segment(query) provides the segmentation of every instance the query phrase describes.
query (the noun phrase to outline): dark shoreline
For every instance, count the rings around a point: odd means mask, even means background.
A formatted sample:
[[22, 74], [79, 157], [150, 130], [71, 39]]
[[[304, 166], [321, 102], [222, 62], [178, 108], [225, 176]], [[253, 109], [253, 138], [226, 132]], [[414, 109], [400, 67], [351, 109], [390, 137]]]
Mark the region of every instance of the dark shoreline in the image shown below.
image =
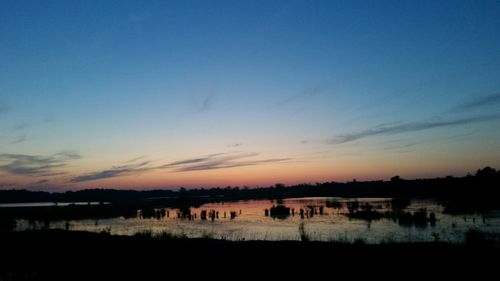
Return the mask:
[[[0, 233], [0, 249], [2, 249], [0, 272], [0, 280], [10, 280], [7, 276], [17, 276], [23, 279], [74, 279], [99, 276], [113, 276], [134, 274], [148, 276], [160, 276], [165, 269], [196, 275], [202, 273], [195, 269], [243, 268], [252, 267], [256, 270], [285, 268], [296, 265], [301, 269], [335, 266], [356, 266], [360, 268], [367, 266], [384, 266], [410, 268], [417, 270], [437, 270], [445, 268], [446, 264], [463, 265], [469, 268], [482, 267], [484, 271], [500, 261], [500, 249], [484, 243], [468, 244], [459, 245], [439, 242], [423, 243], [407, 243], [371, 244], [356, 243], [281, 241], [240, 241], [236, 242], [210, 239], [171, 239], [159, 240], [148, 237], [122, 236], [75, 231], [49, 230]], [[196, 270], [184, 272], [184, 266]]]
[[470, 202], [497, 203], [500, 196], [500, 172], [488, 167], [479, 170], [473, 175], [468, 175], [464, 177], [455, 177], [449, 176], [441, 178], [417, 179], [408, 180], [395, 176], [389, 181], [371, 181], [329, 182], [310, 184], [302, 184], [287, 186], [280, 184], [272, 186], [251, 188], [234, 186], [223, 187], [186, 189], [181, 187], [177, 190], [168, 189], [146, 190], [87, 189], [75, 191], [55, 192], [20, 190], [0, 190], [0, 203], [58, 202], [106, 202], [126, 204], [139, 202], [143, 204], [161, 203], [175, 205], [184, 205], [188, 203], [194, 206], [209, 202], [260, 199], [274, 199], [298, 197], [327, 197], [404, 198], [431, 198], [443, 200], [461, 200], [466, 199]]

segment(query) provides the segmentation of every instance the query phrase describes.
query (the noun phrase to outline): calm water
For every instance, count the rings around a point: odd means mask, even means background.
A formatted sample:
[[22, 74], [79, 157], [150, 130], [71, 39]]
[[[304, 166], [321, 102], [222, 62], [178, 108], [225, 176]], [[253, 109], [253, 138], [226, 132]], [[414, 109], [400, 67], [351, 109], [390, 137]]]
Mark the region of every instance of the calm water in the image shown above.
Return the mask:
[[[80, 205], [97, 205], [102, 204], [99, 202], [48, 202], [31, 202], [29, 203], [0, 203], [0, 208], [19, 207], [44, 207], [59, 206]], [[109, 202], [105, 202], [107, 203], [102, 203], [103, 204], [109, 204]]]
[[[494, 211], [481, 215], [451, 215], [443, 213], [443, 207], [434, 201], [413, 200], [409, 204], [396, 204], [391, 199], [371, 198], [350, 199], [342, 198], [292, 198], [280, 201], [258, 200], [204, 204], [198, 208], [190, 208], [191, 219], [186, 211], [182, 214], [179, 209], [157, 209], [159, 215], [162, 210], [164, 215], [159, 218], [144, 218], [139, 210], [136, 218], [122, 218], [91, 220], [59, 221], [49, 223], [51, 228], [56, 228], [97, 232], [108, 231], [112, 234], [131, 235], [142, 231], [163, 232], [190, 237], [206, 237], [231, 240], [301, 240], [301, 235], [311, 240], [352, 242], [358, 238], [367, 243], [415, 241], [445, 241], [459, 243], [463, 241], [465, 232], [473, 227], [486, 232], [500, 234], [500, 211]], [[290, 208], [290, 215], [278, 218], [265, 215], [265, 210], [278, 205], [282, 205]], [[419, 222], [411, 220], [405, 222], [402, 218], [395, 215], [405, 213], [411, 215], [424, 209], [427, 219]], [[370, 220], [359, 218], [349, 218], [350, 214], [364, 211], [383, 217]], [[17, 227], [18, 230], [42, 227], [41, 223], [30, 223], [20, 220]], [[201, 220], [201, 214], [203, 210], [207, 211], [207, 220]], [[431, 212], [436, 217], [435, 223], [431, 223]], [[209, 213], [213, 211], [215, 216], [212, 221]], [[300, 214], [301, 208], [304, 212], [303, 219]], [[231, 212], [235, 212], [235, 217], [231, 219]]]

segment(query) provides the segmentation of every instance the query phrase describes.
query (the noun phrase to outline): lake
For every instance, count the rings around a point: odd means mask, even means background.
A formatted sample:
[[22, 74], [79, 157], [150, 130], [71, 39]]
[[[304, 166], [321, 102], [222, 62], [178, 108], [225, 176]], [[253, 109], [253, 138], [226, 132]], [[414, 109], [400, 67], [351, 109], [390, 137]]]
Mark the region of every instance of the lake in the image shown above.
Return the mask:
[[208, 238], [232, 240], [311, 240], [348, 242], [361, 241], [368, 243], [438, 241], [461, 243], [469, 229], [477, 229], [487, 233], [500, 234], [500, 209], [478, 214], [456, 215], [444, 213], [444, 207], [434, 200], [393, 200], [389, 198], [323, 198], [291, 198], [280, 200], [254, 200], [230, 202], [210, 203], [198, 207], [184, 210], [165, 208], [138, 211], [136, 218], [124, 218], [60, 221], [51, 221], [49, 225], [39, 222], [29, 222], [25, 220], [18, 220], [16, 230], [36, 229], [46, 227], [54, 229], [84, 230], [94, 232], [104, 231], [120, 235], [133, 235], [139, 232], [150, 231], [154, 233], [166, 232], [170, 234], [192, 238], [204, 237]]
[[0, 208], [9, 208], [30, 207], [44, 207], [59, 206], [80, 205], [94, 205], [105, 204], [109, 204], [109, 202], [56, 202], [30, 202], [28, 203], [0, 203]]

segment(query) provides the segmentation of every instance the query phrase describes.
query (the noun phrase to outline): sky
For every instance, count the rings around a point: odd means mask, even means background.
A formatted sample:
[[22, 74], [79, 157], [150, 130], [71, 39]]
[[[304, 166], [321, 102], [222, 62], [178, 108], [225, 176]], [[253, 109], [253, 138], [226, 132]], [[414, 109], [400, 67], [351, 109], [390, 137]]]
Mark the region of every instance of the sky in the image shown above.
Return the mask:
[[486, 166], [500, 167], [500, 1], [268, 1], [192, 1], [29, 1], [5, 0], [0, 2], [0, 189], [21, 188], [52, 191], [91, 188], [141, 189], [190, 187], [260, 186], [335, 181], [388, 179], [396, 174], [406, 178], [462, 176]]

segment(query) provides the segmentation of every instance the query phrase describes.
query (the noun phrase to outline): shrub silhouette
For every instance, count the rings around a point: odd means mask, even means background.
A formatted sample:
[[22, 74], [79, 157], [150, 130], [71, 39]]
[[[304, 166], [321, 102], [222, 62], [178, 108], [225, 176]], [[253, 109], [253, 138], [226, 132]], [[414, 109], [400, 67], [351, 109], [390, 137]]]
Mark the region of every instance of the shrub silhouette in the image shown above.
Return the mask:
[[286, 207], [283, 205], [280, 205], [276, 206], [272, 206], [270, 209], [270, 216], [274, 218], [282, 219], [286, 219], [289, 215], [290, 217], [290, 208]]

